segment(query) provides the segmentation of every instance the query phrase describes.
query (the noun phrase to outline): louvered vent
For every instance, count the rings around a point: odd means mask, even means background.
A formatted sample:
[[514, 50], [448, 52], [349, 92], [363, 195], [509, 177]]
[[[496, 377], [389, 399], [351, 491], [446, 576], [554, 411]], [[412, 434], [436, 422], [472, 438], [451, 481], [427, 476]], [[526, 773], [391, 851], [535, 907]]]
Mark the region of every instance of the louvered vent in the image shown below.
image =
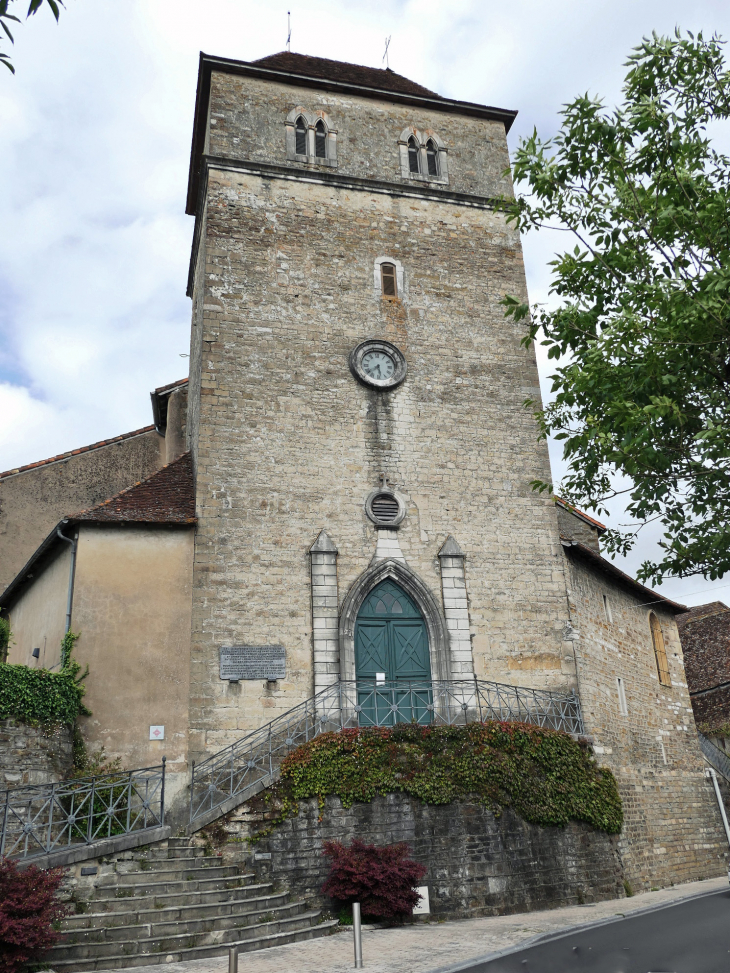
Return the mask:
[[296, 138], [296, 154], [301, 155], [307, 155], [307, 129], [301, 117], [297, 119], [295, 132]]
[[397, 520], [399, 513], [399, 504], [395, 497], [389, 494], [379, 494], [373, 498], [371, 505], [373, 515], [376, 520], [385, 523], [391, 523]]

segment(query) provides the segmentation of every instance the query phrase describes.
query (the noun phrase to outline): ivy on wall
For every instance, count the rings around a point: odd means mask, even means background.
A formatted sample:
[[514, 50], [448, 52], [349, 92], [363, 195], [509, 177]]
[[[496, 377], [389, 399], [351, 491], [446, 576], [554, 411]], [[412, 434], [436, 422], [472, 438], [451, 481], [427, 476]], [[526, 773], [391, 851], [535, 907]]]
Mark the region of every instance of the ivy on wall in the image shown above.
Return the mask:
[[613, 773], [597, 765], [587, 744], [577, 742], [567, 734], [520, 723], [491, 721], [460, 726], [420, 726], [405, 723], [392, 728], [349, 730], [325, 734], [291, 752], [281, 763], [281, 779], [268, 798], [278, 808], [279, 816], [258, 838], [284, 819], [297, 813], [300, 799], [317, 797], [321, 805], [327, 795], [338, 795], [345, 807], [393, 792], [404, 792], [430, 804], [445, 804], [469, 798], [480, 800], [498, 815], [508, 806], [528, 822], [545, 826], [563, 826], [571, 820], [582, 821], [610, 834], [620, 832], [624, 813]]
[[88, 667], [80, 676], [81, 666], [72, 656], [73, 645], [80, 634], [68, 632], [62, 642], [61, 651], [62, 669], [57, 673], [44, 669], [20, 665], [0, 664], [0, 719], [15, 719], [30, 725], [43, 725], [62, 724], [71, 726], [79, 715], [91, 715], [81, 700], [86, 690], [81, 684], [88, 673]]

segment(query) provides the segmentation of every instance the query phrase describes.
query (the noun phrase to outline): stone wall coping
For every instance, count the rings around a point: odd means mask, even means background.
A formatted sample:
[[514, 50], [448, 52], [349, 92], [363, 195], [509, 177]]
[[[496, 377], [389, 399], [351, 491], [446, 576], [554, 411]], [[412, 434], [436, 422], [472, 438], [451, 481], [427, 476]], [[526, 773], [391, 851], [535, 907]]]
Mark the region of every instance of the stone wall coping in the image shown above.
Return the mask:
[[170, 826], [160, 826], [110, 838], [83, 845], [76, 845], [43, 855], [16, 861], [21, 870], [31, 865], [44, 869], [70, 865], [85, 860], [106, 856], [161, 841], [170, 837], [171, 831]]

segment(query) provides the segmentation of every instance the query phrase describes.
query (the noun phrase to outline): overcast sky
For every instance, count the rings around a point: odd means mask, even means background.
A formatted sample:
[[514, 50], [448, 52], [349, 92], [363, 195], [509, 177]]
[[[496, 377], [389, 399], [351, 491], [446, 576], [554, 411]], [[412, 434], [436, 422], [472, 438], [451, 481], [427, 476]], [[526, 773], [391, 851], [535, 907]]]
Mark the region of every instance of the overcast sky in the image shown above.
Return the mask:
[[[512, 0], [508, 4], [475, 0], [435, 0], [347, 2], [216, 0], [68, 0], [58, 26], [47, 8], [16, 30], [15, 76], [0, 68], [0, 424], [0, 470], [11, 468], [150, 424], [149, 390], [187, 375], [190, 307], [185, 291], [193, 221], [184, 208], [199, 51], [248, 61], [284, 49], [288, 8], [292, 12], [292, 51], [381, 67], [385, 36], [391, 35], [390, 68], [448, 97], [519, 110], [509, 145], [536, 127], [543, 137], [556, 131], [560, 105], [581, 92], [599, 93], [612, 103], [619, 99], [626, 55], [648, 32], [671, 33], [675, 27], [730, 37], [730, 2], [717, 0]], [[552, 241], [530, 235], [524, 242], [531, 301], [546, 300]], [[662, 593], [691, 605], [718, 598], [730, 603], [730, 585], [694, 578], [664, 583]], [[647, 548], [621, 564], [635, 571]], [[559, 469], [559, 450], [551, 450], [555, 469]], [[549, 370], [540, 362], [543, 387]]]

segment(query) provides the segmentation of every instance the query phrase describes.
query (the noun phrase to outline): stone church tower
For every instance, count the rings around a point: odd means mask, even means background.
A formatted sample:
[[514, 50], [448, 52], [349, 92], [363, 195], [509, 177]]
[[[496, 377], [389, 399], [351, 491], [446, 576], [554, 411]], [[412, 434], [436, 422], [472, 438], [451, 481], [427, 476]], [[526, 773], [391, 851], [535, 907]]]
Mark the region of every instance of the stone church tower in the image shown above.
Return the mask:
[[[540, 394], [534, 352], [521, 347], [522, 330], [504, 316], [500, 301], [506, 293], [526, 297], [520, 239], [495, 204], [510, 189], [506, 135], [516, 113], [443, 98], [395, 73], [285, 53], [247, 64], [202, 56], [187, 207], [197, 218], [188, 290], [193, 300], [188, 434], [195, 468], [198, 526], [195, 545], [190, 728], [191, 757], [220, 747], [340, 678], [484, 678], [535, 687], [575, 686], [575, 660], [561, 637], [568, 619], [564, 567], [554, 503], [530, 490], [531, 480], [549, 477], [548, 455], [523, 400]], [[224, 682], [219, 671], [219, 649], [243, 644], [285, 647], [285, 675], [275, 682]], [[368, 596], [380, 584], [393, 601], [373, 606]]]

